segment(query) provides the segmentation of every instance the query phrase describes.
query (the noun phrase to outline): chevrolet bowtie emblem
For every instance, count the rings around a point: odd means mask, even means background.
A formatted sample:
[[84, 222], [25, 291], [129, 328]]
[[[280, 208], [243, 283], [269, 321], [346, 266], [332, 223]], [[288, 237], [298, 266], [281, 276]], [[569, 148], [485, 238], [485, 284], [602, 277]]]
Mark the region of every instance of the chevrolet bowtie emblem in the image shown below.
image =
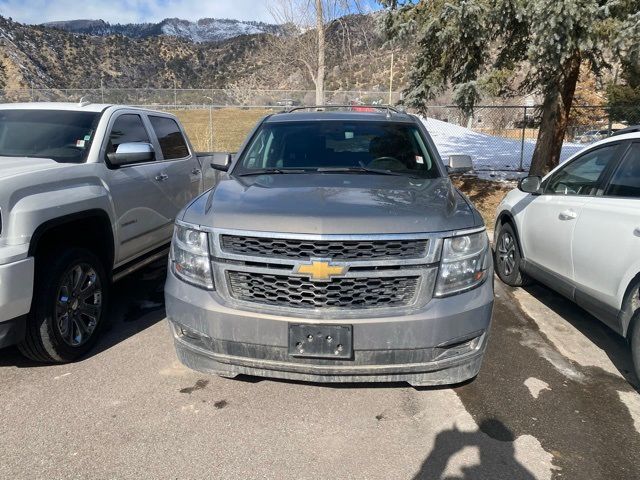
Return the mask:
[[294, 273], [308, 276], [311, 281], [330, 281], [333, 276], [339, 276], [345, 274], [348, 268], [346, 266], [338, 265], [331, 265], [331, 261], [319, 260], [313, 260], [313, 258], [309, 264], [300, 264], [295, 268]]

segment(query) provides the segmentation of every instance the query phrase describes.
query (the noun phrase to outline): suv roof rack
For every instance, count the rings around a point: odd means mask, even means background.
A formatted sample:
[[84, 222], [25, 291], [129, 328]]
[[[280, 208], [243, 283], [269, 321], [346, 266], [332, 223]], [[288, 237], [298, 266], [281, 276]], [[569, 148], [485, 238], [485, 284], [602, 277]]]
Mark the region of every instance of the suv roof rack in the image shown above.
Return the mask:
[[338, 105], [321, 105], [303, 106], [299, 106], [293, 107], [285, 111], [289, 113], [296, 111], [314, 109], [317, 111], [323, 111], [329, 109], [336, 109], [345, 108], [356, 109], [360, 108], [381, 110], [382, 111], [386, 111], [389, 116], [391, 112], [396, 113], [404, 113], [394, 107], [389, 105], [377, 104], [340, 104]]

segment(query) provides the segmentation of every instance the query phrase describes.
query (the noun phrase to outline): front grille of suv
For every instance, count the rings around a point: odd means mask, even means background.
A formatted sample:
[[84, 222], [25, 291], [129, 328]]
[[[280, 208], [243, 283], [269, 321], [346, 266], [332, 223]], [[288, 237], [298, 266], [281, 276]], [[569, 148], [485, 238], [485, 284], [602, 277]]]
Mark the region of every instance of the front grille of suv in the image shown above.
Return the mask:
[[336, 241], [289, 239], [228, 235], [221, 235], [221, 246], [223, 251], [234, 254], [261, 257], [296, 259], [327, 258], [334, 260], [400, 259], [422, 258], [427, 251], [428, 241], [424, 239], [414, 240], [354, 240]]
[[420, 276], [335, 278], [329, 282], [313, 282], [301, 277], [250, 272], [227, 271], [229, 290], [232, 297], [244, 301], [291, 308], [356, 309], [407, 306], [413, 302], [418, 288]]
[[[368, 235], [364, 234], [342, 235], [289, 234], [218, 229], [211, 231], [211, 252], [215, 283], [219, 295], [239, 308], [269, 313], [309, 318], [354, 318], [371, 315], [386, 315], [402, 309], [419, 308], [427, 304], [433, 296], [442, 242], [441, 237], [413, 233]], [[342, 274], [334, 274], [329, 281], [321, 281], [300, 267], [309, 266], [326, 260], [331, 265], [343, 267]]]

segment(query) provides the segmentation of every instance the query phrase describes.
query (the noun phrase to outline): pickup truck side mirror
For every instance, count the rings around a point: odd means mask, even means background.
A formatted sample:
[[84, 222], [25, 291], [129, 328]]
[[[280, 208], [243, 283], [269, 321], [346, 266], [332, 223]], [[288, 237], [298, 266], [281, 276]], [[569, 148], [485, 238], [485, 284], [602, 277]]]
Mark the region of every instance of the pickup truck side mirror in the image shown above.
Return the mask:
[[449, 174], [460, 174], [468, 172], [473, 169], [473, 165], [471, 156], [467, 155], [450, 155], [448, 159], [448, 165], [447, 170]]
[[116, 152], [110, 153], [107, 156], [110, 163], [114, 166], [122, 166], [128, 164], [139, 163], [153, 161], [155, 158], [155, 153], [152, 145], [144, 142], [130, 142], [126, 143], [122, 143], [117, 147]]
[[231, 153], [215, 153], [210, 157], [212, 157], [211, 166], [214, 169], [225, 172], [228, 171], [231, 165], [232, 157]]
[[518, 189], [525, 193], [536, 194], [541, 194], [541, 176], [528, 176], [521, 179], [518, 183]]

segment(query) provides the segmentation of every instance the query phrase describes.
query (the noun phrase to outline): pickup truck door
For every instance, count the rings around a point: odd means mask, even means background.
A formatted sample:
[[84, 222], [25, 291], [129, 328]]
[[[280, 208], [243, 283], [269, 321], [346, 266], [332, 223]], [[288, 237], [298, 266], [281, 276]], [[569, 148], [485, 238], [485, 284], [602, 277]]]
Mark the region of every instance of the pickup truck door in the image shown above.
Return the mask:
[[520, 235], [528, 270], [535, 276], [570, 298], [574, 296], [573, 277], [572, 240], [575, 228], [587, 200], [601, 188], [601, 181], [619, 146], [615, 144], [592, 149], [574, 159], [555, 172], [543, 183], [543, 193], [535, 197], [525, 209]]
[[625, 145], [622, 160], [614, 172], [603, 193], [588, 200], [576, 225], [573, 240], [573, 255], [576, 289], [576, 301], [615, 329], [619, 327], [616, 323], [618, 311], [621, 307], [622, 296], [630, 281], [640, 270], [640, 142]]
[[116, 250], [115, 267], [125, 263], [144, 253], [169, 242], [172, 234], [174, 217], [158, 208], [164, 201], [164, 195], [157, 185], [161, 182], [162, 163], [155, 161], [112, 167], [106, 155], [115, 151], [119, 143], [142, 142], [154, 144], [146, 123], [139, 111], [119, 110], [110, 119], [101, 154], [104, 159], [106, 172], [105, 179], [112, 197], [115, 213]]
[[159, 192], [156, 208], [163, 216], [175, 220], [176, 216], [183, 207], [202, 192], [203, 180], [202, 168], [196, 153], [192, 151], [179, 125], [173, 117], [156, 114], [148, 114], [147, 119], [150, 130], [153, 134], [153, 140], [158, 155], [156, 164], [159, 168], [156, 186]]

